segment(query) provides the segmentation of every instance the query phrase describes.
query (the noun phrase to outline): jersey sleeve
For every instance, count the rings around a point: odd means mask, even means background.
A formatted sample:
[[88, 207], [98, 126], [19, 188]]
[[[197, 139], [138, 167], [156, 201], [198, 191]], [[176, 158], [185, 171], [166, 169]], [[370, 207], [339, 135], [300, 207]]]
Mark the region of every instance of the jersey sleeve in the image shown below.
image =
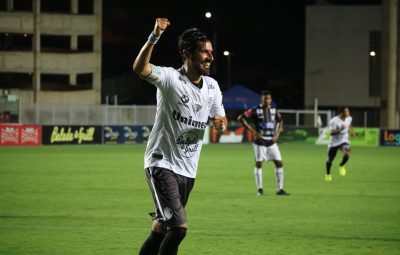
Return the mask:
[[250, 119], [253, 113], [253, 108], [250, 108], [246, 110], [246, 111], [239, 115], [240, 116], [246, 119], [246, 120]]
[[163, 90], [169, 86], [170, 85], [171, 77], [171, 73], [170, 68], [166, 67], [162, 67], [154, 65], [152, 65], [152, 70], [150, 75], [144, 78], [146, 81], [154, 85], [161, 90]]
[[224, 107], [222, 101], [223, 98], [222, 93], [219, 88], [218, 86], [217, 89], [215, 91], [214, 100], [211, 107], [210, 112], [210, 117], [221, 116], [225, 116], [225, 112]]

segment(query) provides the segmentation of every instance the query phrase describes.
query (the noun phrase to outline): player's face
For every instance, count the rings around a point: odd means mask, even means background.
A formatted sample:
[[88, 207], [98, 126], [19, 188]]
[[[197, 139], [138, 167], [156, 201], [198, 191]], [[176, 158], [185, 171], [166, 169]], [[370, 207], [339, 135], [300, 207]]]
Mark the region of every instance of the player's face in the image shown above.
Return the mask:
[[342, 116], [345, 118], [349, 116], [350, 116], [350, 110], [347, 108], [346, 107], [343, 111]]
[[262, 104], [264, 107], [268, 107], [271, 106], [272, 100], [272, 96], [270, 95], [262, 95]]
[[196, 49], [194, 53], [191, 57], [192, 67], [199, 75], [208, 75], [210, 74], [210, 70], [211, 64], [214, 60], [213, 55], [213, 50], [211, 42], [206, 41], [208, 42], [201, 44], [200, 43], [200, 47]]

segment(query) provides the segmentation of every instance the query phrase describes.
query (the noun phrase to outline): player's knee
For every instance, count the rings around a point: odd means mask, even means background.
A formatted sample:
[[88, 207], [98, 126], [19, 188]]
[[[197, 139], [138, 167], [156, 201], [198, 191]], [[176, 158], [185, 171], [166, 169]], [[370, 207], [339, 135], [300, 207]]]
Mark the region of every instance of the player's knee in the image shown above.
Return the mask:
[[257, 161], [256, 164], [257, 169], [258, 168], [262, 168], [262, 161]]
[[332, 163], [336, 155], [329, 154], [328, 157], [327, 162], [328, 162]]
[[188, 227], [187, 223], [183, 223], [183, 224], [178, 225], [178, 227], [184, 228], [187, 229]]
[[187, 232], [187, 228], [183, 227], [177, 227], [173, 228], [169, 228], [167, 234], [172, 237], [178, 243], [180, 243], [185, 237]]
[[275, 161], [275, 164], [277, 168], [279, 168], [283, 167], [283, 161]]

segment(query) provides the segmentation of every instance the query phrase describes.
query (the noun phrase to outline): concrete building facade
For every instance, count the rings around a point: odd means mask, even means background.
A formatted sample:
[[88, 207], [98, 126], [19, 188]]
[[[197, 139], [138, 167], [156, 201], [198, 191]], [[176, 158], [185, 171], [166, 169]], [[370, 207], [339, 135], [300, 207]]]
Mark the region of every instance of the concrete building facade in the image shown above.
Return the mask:
[[380, 75], [381, 65], [381, 31], [382, 27], [381, 6], [340, 6], [319, 5], [315, 6], [307, 6], [306, 13], [305, 92], [305, 108], [312, 108], [314, 104], [314, 99], [318, 98], [319, 107], [327, 109], [334, 109], [340, 106], [348, 106], [352, 108], [354, 113], [363, 118], [363, 113], [368, 112], [371, 127], [379, 125], [379, 113], [381, 105], [381, 79]]
[[[43, 104], [50, 103], [81, 104], [101, 104], [101, 60], [102, 14], [102, 0], [92, 0], [91, 11], [81, 14], [79, 8], [79, 0], [70, 0], [68, 11], [54, 13], [46, 12], [41, 0], [32, 0], [32, 6], [31, 11], [15, 9], [14, 0], [6, 0], [6, 7], [0, 11], [0, 33], [3, 38], [0, 53], [0, 82], [0, 89], [6, 89], [19, 96], [22, 103], [26, 104], [35, 103]], [[16, 47], [18, 37], [29, 39], [31, 46], [22, 50]], [[29, 77], [28, 79], [24, 78], [22, 82], [15, 86], [11, 84], [12, 79], [7, 79], [3, 77], [21, 77], [19, 76]], [[55, 49], [50, 45], [56, 45]], [[83, 49], [80, 45], [86, 45]]]

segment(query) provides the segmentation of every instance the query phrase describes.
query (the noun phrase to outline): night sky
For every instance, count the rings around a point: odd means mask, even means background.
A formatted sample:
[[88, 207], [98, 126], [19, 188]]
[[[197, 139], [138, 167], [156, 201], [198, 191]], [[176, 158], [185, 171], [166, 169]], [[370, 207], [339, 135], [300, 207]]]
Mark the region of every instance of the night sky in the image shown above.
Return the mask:
[[[303, 108], [304, 89], [305, 9], [306, 5], [313, 5], [319, 1], [297, 0], [282, 1], [277, 0], [263, 1], [152, 1], [119, 1], [103, 0], [103, 102], [105, 95], [118, 94], [119, 104], [155, 104], [156, 100], [154, 87], [139, 79], [133, 72], [131, 67], [134, 59], [152, 31], [156, 17], [167, 17], [172, 24], [166, 31], [156, 46], [151, 62], [157, 65], [179, 68], [182, 64], [181, 60], [177, 52], [177, 37], [186, 28], [197, 27], [203, 31], [212, 39], [216, 34], [217, 42], [214, 55], [215, 59], [216, 71], [210, 75], [219, 82], [222, 91], [227, 90], [230, 86], [227, 82], [227, 59], [223, 54], [223, 50], [228, 50], [232, 53], [231, 60], [231, 85], [240, 84], [256, 92], [266, 89], [271, 90], [275, 99], [281, 108]], [[331, 4], [381, 4], [378, 0], [356, 1], [343, 1], [322, 1]], [[206, 19], [205, 14], [209, 10], [213, 15], [210, 19]]]

